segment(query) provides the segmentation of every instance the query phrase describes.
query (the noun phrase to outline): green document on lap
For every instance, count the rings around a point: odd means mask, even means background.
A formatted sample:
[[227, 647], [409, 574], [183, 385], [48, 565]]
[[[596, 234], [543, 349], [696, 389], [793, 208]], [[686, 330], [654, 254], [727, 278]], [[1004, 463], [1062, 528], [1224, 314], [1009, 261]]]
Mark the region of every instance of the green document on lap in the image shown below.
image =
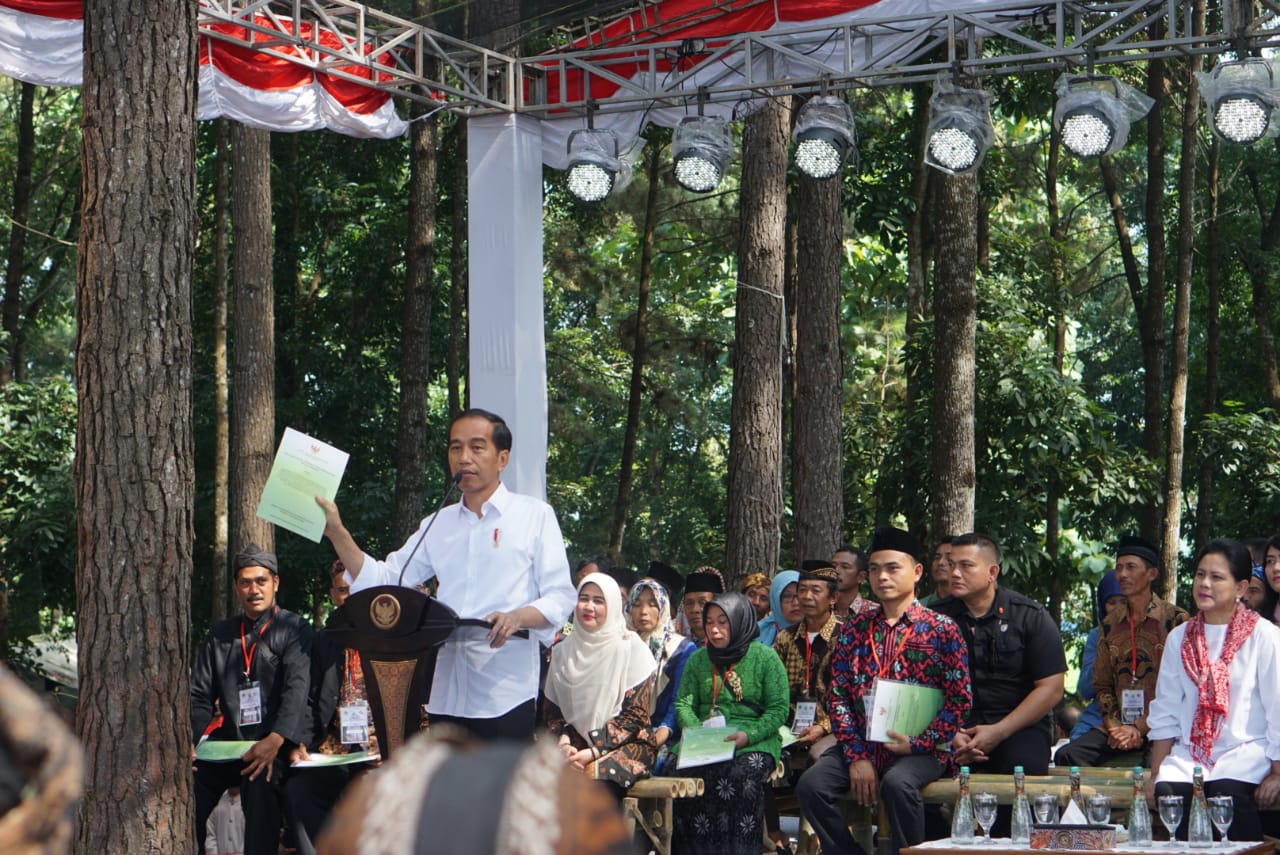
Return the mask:
[[207, 762], [226, 762], [239, 761], [243, 755], [256, 743], [252, 741], [205, 740], [196, 747], [196, 760]]
[[294, 768], [316, 768], [347, 765], [370, 762], [380, 759], [380, 754], [365, 751], [332, 755], [322, 754], [311, 754], [307, 760], [300, 760], [290, 764]]
[[723, 727], [699, 727], [683, 729], [679, 749], [679, 761], [676, 768], [682, 769], [710, 765], [731, 760], [735, 752], [735, 743], [725, 740], [736, 732], [737, 728]]
[[876, 682], [871, 718], [868, 724], [868, 740], [874, 742], [891, 742], [888, 730], [907, 737], [918, 737], [938, 714], [944, 698], [940, 689], [879, 678]]

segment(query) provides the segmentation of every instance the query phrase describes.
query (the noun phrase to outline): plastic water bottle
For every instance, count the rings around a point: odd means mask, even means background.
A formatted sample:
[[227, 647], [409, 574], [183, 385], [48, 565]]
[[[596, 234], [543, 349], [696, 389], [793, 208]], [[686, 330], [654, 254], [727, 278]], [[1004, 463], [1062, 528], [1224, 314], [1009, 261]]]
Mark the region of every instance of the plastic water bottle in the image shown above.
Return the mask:
[[1024, 790], [1025, 784], [1024, 766], [1014, 766], [1014, 801], [1011, 820], [1011, 839], [1013, 843], [1030, 844], [1032, 822], [1032, 814], [1029, 802]]
[[1143, 767], [1139, 766], [1133, 768], [1134, 790], [1128, 820], [1128, 840], [1132, 846], [1148, 845], [1152, 843], [1152, 829], [1151, 818], [1145, 796]]
[[1193, 771], [1193, 789], [1188, 822], [1188, 845], [1193, 848], [1208, 848], [1212, 846], [1212, 826], [1205, 799], [1202, 767], [1196, 766]]
[[951, 834], [951, 840], [952, 844], [968, 845], [974, 843], [975, 835], [974, 814], [969, 789], [969, 767], [965, 766], [960, 769], [958, 780], [958, 795], [953, 814]]

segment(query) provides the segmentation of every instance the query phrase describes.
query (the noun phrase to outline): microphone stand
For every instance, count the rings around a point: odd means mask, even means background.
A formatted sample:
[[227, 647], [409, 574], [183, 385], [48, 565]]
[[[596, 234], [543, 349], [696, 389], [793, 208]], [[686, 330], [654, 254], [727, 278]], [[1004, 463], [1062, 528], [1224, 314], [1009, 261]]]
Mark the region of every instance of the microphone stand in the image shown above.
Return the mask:
[[459, 472], [452, 477], [449, 486], [427, 525], [401, 569], [397, 584], [402, 585], [405, 572], [426, 536], [434, 524], [441, 510], [457, 489], [463, 474]]

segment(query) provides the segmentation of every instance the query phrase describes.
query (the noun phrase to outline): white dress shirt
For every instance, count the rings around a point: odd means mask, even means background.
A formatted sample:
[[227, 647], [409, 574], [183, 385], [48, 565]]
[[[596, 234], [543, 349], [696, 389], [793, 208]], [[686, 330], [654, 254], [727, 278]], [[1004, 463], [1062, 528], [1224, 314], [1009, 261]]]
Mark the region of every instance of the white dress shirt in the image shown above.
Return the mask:
[[434, 577], [439, 581], [438, 598], [463, 618], [484, 618], [493, 611], [507, 612], [530, 605], [548, 620], [547, 628], [529, 631], [530, 639], [511, 638], [499, 649], [490, 648], [484, 628], [459, 627], [440, 649], [427, 713], [465, 718], [495, 718], [534, 698], [539, 687], [539, 642], [549, 644], [572, 610], [576, 599], [564, 542], [553, 508], [537, 499], [511, 492], [501, 483], [476, 516], [461, 503], [445, 507], [416, 553], [412, 551], [432, 517], [425, 518], [404, 545], [381, 562], [366, 554], [357, 576], [351, 583], [352, 593], [374, 586], [396, 584], [404, 567], [403, 585], [416, 586]]
[[[1230, 779], [1256, 784], [1269, 774], [1271, 761], [1280, 759], [1280, 716], [1273, 712], [1280, 709], [1280, 628], [1261, 618], [1247, 640], [1240, 646], [1229, 667], [1229, 697], [1227, 713], [1204, 774], [1206, 780]], [[1195, 764], [1190, 751], [1191, 728], [1199, 696], [1198, 686], [1188, 676], [1180, 656], [1188, 625], [1184, 623], [1170, 632], [1162, 656], [1155, 697], [1148, 713], [1149, 740], [1174, 739], [1172, 750], [1159, 769], [1157, 781], [1191, 783]], [[1205, 638], [1210, 660], [1219, 659], [1225, 637], [1227, 625], [1205, 625]]]

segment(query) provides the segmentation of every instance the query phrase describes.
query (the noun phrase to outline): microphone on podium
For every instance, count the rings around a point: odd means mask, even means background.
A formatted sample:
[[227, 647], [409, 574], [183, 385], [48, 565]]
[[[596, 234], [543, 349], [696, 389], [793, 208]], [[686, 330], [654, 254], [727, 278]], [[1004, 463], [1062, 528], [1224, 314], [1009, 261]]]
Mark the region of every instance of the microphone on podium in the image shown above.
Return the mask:
[[434, 524], [440, 511], [453, 495], [457, 489], [463, 476], [461, 471], [452, 476], [449, 486], [420, 537], [402, 567], [397, 584], [402, 585], [405, 572], [429, 531]]

